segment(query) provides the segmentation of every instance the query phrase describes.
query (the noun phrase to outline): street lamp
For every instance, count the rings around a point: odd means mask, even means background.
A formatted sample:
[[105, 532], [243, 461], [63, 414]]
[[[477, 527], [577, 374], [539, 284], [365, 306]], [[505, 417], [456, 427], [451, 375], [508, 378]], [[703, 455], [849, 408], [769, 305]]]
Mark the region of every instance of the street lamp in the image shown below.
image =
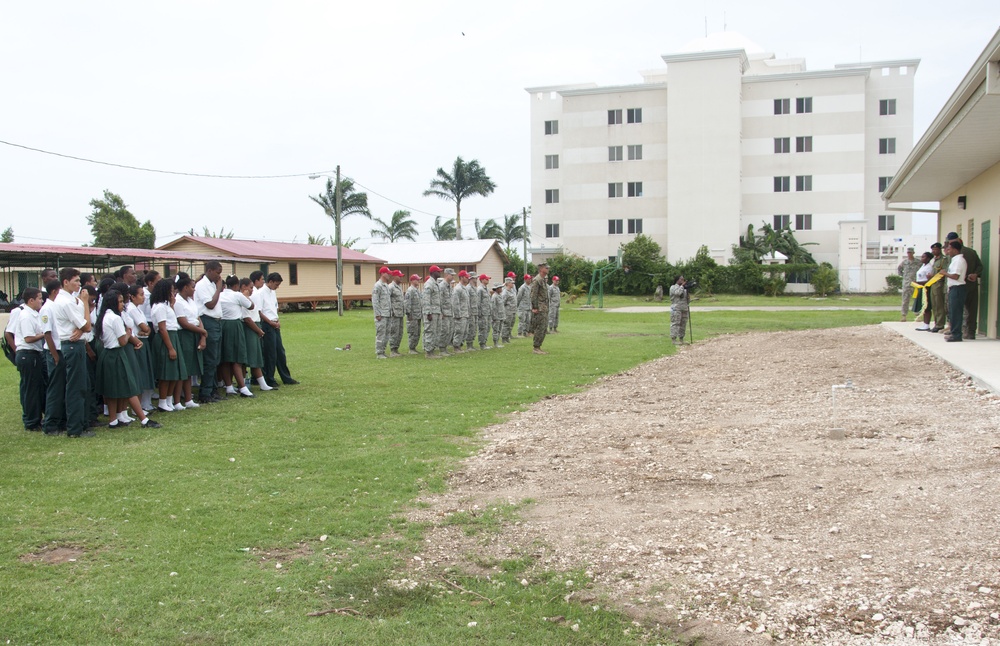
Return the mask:
[[[335, 243], [337, 251], [336, 272], [336, 283], [338, 299], [337, 301], [338, 315], [343, 317], [343, 274], [341, 240], [341, 204], [342, 200], [340, 176], [340, 167], [338, 164], [336, 168], [334, 217], [335, 223]], [[317, 175], [310, 175], [309, 179], [316, 179], [322, 177], [330, 177], [325, 175], [315, 174]]]

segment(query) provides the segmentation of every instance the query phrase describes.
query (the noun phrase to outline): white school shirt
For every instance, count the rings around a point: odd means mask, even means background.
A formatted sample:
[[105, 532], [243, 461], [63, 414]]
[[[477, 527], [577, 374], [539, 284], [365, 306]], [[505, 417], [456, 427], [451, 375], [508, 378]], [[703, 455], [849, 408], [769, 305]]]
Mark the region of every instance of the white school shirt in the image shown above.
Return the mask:
[[253, 309], [249, 309], [246, 307], [241, 307], [241, 318], [248, 318], [255, 323], [259, 323], [260, 319], [259, 304], [257, 299], [255, 299], [253, 293], [249, 299], [249, 301], [254, 305]]
[[146, 324], [147, 320], [139, 307], [129, 302], [122, 314], [122, 317], [128, 329], [133, 336], [141, 337], [141, 332], [139, 328], [140, 323]]
[[17, 321], [20, 316], [22, 311], [27, 306], [18, 306], [10, 311], [9, 318], [5, 329], [5, 333], [15, 333]]
[[953, 279], [950, 277], [947, 278], [947, 287], [966, 285], [967, 263], [964, 257], [959, 253], [952, 258], [946, 273], [959, 275], [961, 279]]
[[178, 295], [176, 296], [173, 308], [176, 316], [178, 319], [182, 317], [187, 319], [188, 323], [197, 326], [200, 322], [198, 319], [198, 307], [193, 298], [191, 299], [186, 299]]
[[916, 275], [916, 282], [924, 282], [928, 281], [933, 274], [933, 270], [932, 263], [928, 262], [920, 267]]
[[149, 323], [152, 321], [151, 314], [151, 306], [150, 302], [151, 294], [150, 290], [144, 286], [142, 289], [144, 296], [144, 301], [142, 305], [137, 306], [140, 312], [144, 318], [143, 322]]
[[159, 322], [165, 322], [167, 331], [175, 331], [180, 329], [175, 312], [171, 307], [169, 302], [161, 302], [153, 305], [151, 309], [152, 321], [156, 330], [159, 331]]
[[[196, 283], [195, 290], [194, 300], [197, 305], [199, 316], [206, 316], [217, 319], [222, 319], [222, 313], [218, 303], [213, 309], [206, 308], [206, 304], [212, 300], [215, 296], [216, 290], [216, 284], [210, 281], [206, 275]], [[222, 296], [220, 295], [220, 301]]]
[[257, 291], [260, 295], [260, 314], [273, 322], [278, 321], [278, 303], [275, 291], [269, 288], [266, 284]]
[[118, 340], [121, 336], [126, 334], [125, 323], [121, 316], [109, 309], [105, 313], [102, 324], [102, 344], [105, 349], [112, 349], [121, 347]]
[[223, 320], [240, 320], [243, 318], [242, 313], [243, 308], [249, 308], [253, 303], [240, 292], [228, 288], [219, 296], [219, 305]]
[[76, 330], [84, 327], [87, 322], [84, 312], [84, 305], [81, 300], [64, 290], [60, 290], [54, 302], [53, 323], [54, 329], [58, 334], [60, 339], [69, 339]]
[[15, 340], [15, 346], [18, 351], [23, 350], [43, 351], [44, 339], [29, 343], [24, 340], [29, 336], [35, 336], [43, 333], [40, 318], [37, 312], [26, 306], [25, 305], [23, 310], [19, 316], [13, 332]]
[[61, 350], [61, 344], [60, 339], [54, 325], [53, 317], [54, 305], [54, 299], [50, 298], [43, 305], [39, 313], [43, 332], [50, 332], [54, 346], [57, 351]]

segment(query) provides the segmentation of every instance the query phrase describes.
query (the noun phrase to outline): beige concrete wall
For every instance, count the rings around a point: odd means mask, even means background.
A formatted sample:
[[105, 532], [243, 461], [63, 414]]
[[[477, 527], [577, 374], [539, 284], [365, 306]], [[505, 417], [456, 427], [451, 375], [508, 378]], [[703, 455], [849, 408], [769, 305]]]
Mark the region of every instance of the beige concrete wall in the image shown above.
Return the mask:
[[[988, 307], [987, 324], [981, 331], [991, 338], [998, 338], [997, 328], [998, 314], [998, 295], [1000, 291], [1000, 164], [996, 164], [957, 191], [942, 199], [940, 206], [941, 210], [939, 239], [943, 241], [947, 233], [953, 231], [958, 232], [966, 243], [978, 252], [983, 249], [982, 226], [987, 220], [990, 224], [990, 257], [986, 271], [989, 282], [986, 292], [980, 291], [980, 307]], [[964, 211], [958, 208], [958, 196], [966, 195], [967, 207]]]

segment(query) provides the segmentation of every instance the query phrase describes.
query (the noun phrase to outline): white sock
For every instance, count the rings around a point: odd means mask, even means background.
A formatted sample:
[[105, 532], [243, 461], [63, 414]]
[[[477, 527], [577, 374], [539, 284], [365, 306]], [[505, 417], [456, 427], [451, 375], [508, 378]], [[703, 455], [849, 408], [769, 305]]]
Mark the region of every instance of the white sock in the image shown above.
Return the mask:
[[201, 406], [192, 399], [184, 403], [185, 408], [197, 408]]
[[273, 390], [273, 388], [267, 385], [265, 378], [262, 376], [257, 379], [257, 382], [261, 390], [265, 391], [269, 390]]
[[108, 416], [109, 414], [109, 410], [107, 405], [105, 404], [103, 407], [103, 414], [104, 416]]
[[125, 411], [122, 411], [117, 414], [117, 418], [119, 422], [126, 423], [131, 422], [132, 418], [128, 416]]
[[235, 389], [231, 384], [230, 386], [226, 387], [226, 393], [229, 394], [236, 394], [237, 391]]
[[245, 386], [241, 388], [239, 392], [244, 395], [247, 396], [253, 396], [252, 392], [251, 392], [247, 386]]

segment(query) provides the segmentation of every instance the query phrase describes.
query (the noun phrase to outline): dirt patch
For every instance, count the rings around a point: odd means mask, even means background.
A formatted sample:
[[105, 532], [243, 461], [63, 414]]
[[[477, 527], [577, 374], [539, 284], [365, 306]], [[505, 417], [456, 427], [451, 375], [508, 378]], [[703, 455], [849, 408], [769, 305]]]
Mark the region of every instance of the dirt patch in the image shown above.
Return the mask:
[[[724, 336], [606, 379], [586, 392], [548, 399], [484, 432], [487, 446], [451, 476], [448, 493], [424, 500], [431, 506], [412, 512], [412, 519], [433, 523], [423, 567], [457, 566], [473, 571], [498, 560], [529, 556], [544, 569], [587, 569], [597, 590], [633, 614], [699, 635], [708, 643], [745, 643], [777, 638], [795, 642], [854, 643], [1000, 638], [1000, 531], [995, 506], [1000, 494], [999, 400], [918, 347], [877, 325], [863, 328]], [[491, 537], [469, 536], [446, 520], [449, 513], [517, 503], [535, 500]], [[852, 388], [837, 389], [834, 415], [831, 388], [851, 380]], [[843, 429], [845, 440], [831, 439], [831, 429]]]
[[314, 551], [309, 543], [303, 542], [298, 544], [293, 548], [273, 548], [265, 550], [258, 548], [253, 548], [248, 551], [256, 558], [260, 565], [270, 568], [279, 567], [283, 564], [306, 558], [313, 556]]
[[20, 561], [27, 563], [59, 564], [69, 562], [74, 562], [83, 556], [85, 552], [82, 548], [75, 546], [58, 546], [57, 545], [44, 547], [36, 552], [25, 554], [20, 557]]

